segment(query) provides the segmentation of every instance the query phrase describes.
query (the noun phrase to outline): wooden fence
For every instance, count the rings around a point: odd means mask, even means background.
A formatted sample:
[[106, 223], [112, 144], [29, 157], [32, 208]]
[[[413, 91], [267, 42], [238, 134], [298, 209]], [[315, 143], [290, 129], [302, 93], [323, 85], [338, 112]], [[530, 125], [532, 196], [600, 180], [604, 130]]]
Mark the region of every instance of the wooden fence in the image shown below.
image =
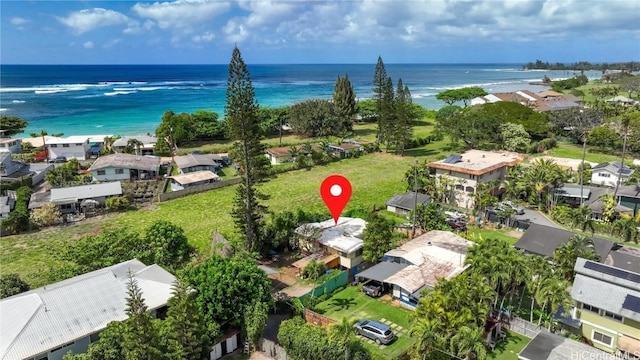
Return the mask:
[[208, 184], [190, 187], [182, 190], [172, 191], [167, 193], [163, 193], [158, 195], [158, 202], [163, 202], [186, 196], [190, 194], [205, 192], [211, 190], [228, 186], [235, 185], [241, 182], [242, 178], [232, 178], [234, 179], [225, 180]]
[[332, 319], [315, 312], [308, 309], [304, 309], [304, 318], [306, 321], [308, 323], [328, 329], [330, 325], [336, 322], [336, 321]]

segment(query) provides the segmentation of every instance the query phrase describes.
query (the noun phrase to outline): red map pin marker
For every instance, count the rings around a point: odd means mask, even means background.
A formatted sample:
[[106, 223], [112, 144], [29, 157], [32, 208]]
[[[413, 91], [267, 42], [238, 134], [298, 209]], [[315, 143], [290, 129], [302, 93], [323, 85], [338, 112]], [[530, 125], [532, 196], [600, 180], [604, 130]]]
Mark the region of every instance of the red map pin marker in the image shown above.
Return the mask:
[[345, 177], [338, 175], [331, 175], [322, 182], [320, 189], [321, 196], [332, 215], [336, 225], [343, 210], [350, 199], [352, 192], [352, 188], [350, 182]]

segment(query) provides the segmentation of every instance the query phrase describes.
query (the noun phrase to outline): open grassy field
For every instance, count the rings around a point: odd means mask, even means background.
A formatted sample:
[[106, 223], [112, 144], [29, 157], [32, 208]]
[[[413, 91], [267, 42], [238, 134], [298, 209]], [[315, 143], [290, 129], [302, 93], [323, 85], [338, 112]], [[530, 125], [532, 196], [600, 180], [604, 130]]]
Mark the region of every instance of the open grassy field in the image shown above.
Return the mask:
[[368, 296], [359, 290], [359, 287], [348, 287], [336, 293], [335, 292], [331, 298], [317, 305], [315, 310], [339, 322], [344, 316], [351, 320], [365, 319], [379, 321], [383, 319], [389, 320], [407, 330], [395, 341], [385, 348], [381, 349], [376, 345], [365, 342], [364, 344], [372, 353], [375, 359], [392, 358], [402, 353], [411, 347], [416, 341], [408, 336], [408, 329], [410, 329], [410, 320], [413, 313], [403, 308], [393, 306], [389, 303], [381, 299], [375, 299]]
[[[580, 159], [582, 158], [582, 146], [565, 142], [558, 142], [558, 147], [548, 150], [544, 153], [539, 154], [536, 156], [541, 156], [545, 155], [550, 156], [567, 158]], [[589, 147], [587, 145], [587, 150], [585, 154], [585, 160], [587, 161], [599, 163], [603, 162], [616, 161], [620, 161], [620, 156], [589, 151]], [[630, 158], [626, 161], [631, 162]]]
[[[57, 262], [54, 257], [54, 249], [65, 241], [78, 238], [84, 235], [99, 233], [103, 228], [120, 226], [142, 231], [156, 220], [168, 220], [180, 226], [185, 230], [190, 242], [202, 253], [208, 253], [212, 234], [216, 230], [226, 235], [234, 234], [234, 227], [230, 213], [235, 192], [235, 185], [174, 200], [137, 211], [131, 211], [88, 220], [80, 224], [55, 227], [36, 232], [13, 236], [3, 237], [0, 243], [1, 274], [16, 272], [32, 286], [40, 286], [47, 283], [42, 274], [52, 266], [56, 266]], [[353, 195], [345, 210], [363, 208], [370, 209], [375, 204], [380, 208], [387, 199], [396, 193], [404, 192], [405, 186], [402, 180], [404, 173], [413, 161], [411, 157], [402, 157], [381, 153], [376, 153], [353, 159], [349, 159], [308, 170], [299, 170], [281, 174], [276, 178], [261, 186], [262, 191], [272, 197], [264, 203], [273, 211], [295, 210], [302, 207], [305, 211], [325, 212], [329, 215], [319, 195], [319, 187], [324, 178], [333, 174], [341, 174], [349, 179], [353, 188]]]

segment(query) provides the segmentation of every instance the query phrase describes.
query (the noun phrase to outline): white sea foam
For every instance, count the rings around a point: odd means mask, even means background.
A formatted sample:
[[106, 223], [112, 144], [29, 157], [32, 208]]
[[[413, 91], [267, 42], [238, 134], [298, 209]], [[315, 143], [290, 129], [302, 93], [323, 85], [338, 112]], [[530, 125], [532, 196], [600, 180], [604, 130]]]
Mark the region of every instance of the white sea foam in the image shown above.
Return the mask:
[[12, 103], [19, 104], [24, 103], [27, 101], [21, 100], [12, 100]]
[[113, 88], [114, 91], [151, 91], [163, 89], [170, 89], [170, 87], [162, 86], [153, 86], [149, 87], [144, 87], [124, 88]]
[[40, 90], [35, 90], [34, 93], [37, 94], [52, 94], [66, 92], [68, 91], [65, 89], [42, 89]]
[[0, 112], [4, 112], [10, 110], [7, 108], [0, 108]]
[[104, 95], [107, 96], [124, 95], [133, 94], [131, 93], [136, 93], [136, 91], [115, 91], [113, 92], [105, 92]]

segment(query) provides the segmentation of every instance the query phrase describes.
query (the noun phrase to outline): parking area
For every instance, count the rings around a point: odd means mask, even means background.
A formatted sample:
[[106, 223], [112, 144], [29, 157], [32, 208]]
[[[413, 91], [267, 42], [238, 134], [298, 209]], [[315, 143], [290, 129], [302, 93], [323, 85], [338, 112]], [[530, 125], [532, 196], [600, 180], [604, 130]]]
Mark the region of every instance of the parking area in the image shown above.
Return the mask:
[[380, 298], [372, 298], [363, 293], [359, 286], [350, 286], [335, 293], [328, 299], [318, 304], [313, 310], [339, 322], [343, 317], [353, 320], [367, 319], [377, 321], [387, 325], [394, 331], [398, 339], [388, 345], [377, 345], [373, 340], [360, 336], [365, 346], [374, 354], [374, 358], [394, 357], [403, 353], [411, 347], [415, 342], [409, 335], [412, 311], [393, 305], [388, 295]]

